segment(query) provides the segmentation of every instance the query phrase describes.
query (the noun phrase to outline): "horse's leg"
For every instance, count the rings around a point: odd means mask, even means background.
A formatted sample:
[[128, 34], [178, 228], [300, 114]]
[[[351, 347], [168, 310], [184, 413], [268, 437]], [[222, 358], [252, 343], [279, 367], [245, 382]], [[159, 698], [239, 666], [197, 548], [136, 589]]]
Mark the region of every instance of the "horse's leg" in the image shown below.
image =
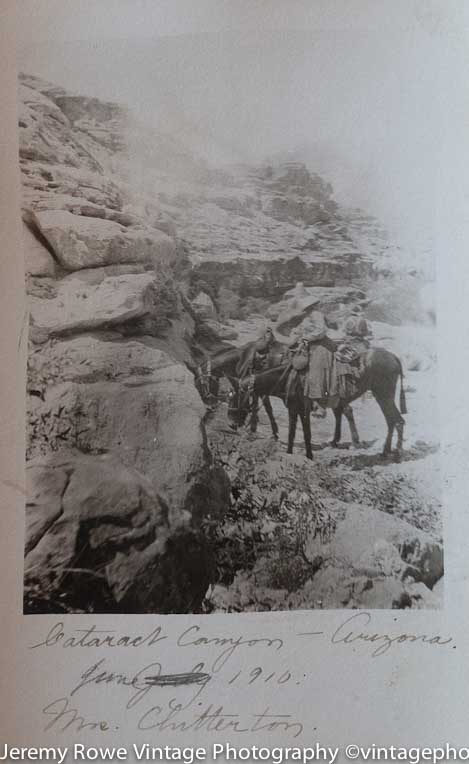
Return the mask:
[[399, 458], [401, 454], [403, 446], [403, 440], [405, 420], [403, 418], [393, 399], [392, 400], [392, 410], [394, 418], [394, 425], [397, 431], [397, 435], [396, 454]]
[[252, 410], [250, 422], [250, 430], [252, 434], [256, 433], [257, 429], [258, 421], [258, 407], [259, 399], [257, 395], [253, 394], [252, 399]]
[[333, 440], [331, 444], [333, 447], [337, 447], [340, 442], [341, 438], [341, 425], [343, 410], [343, 406], [341, 402], [333, 409], [333, 411], [335, 418], [335, 428]]
[[343, 408], [343, 412], [348, 422], [352, 439], [352, 444], [356, 447], [360, 446], [360, 441], [354, 418], [353, 410], [349, 404], [346, 404]]
[[289, 422], [288, 441], [287, 453], [292, 455], [296, 431], [297, 420], [298, 412], [296, 406], [290, 404], [288, 407]]
[[382, 454], [384, 458], [389, 455], [391, 451], [392, 439], [394, 428], [397, 424], [394, 409], [396, 408], [393, 399], [387, 395], [385, 396], [379, 396], [375, 395], [376, 400], [382, 411], [387, 423], [388, 431], [384, 445]]
[[397, 460], [400, 460], [402, 454], [403, 446], [404, 424], [403, 422], [399, 422], [395, 425], [398, 435], [396, 449], [396, 456]]
[[272, 406], [270, 400], [269, 396], [264, 396], [262, 399], [263, 404], [271, 425], [272, 431], [273, 436], [275, 440], [278, 440], [278, 427], [273, 414]]
[[303, 409], [300, 415], [301, 417], [305, 445], [306, 457], [311, 460], [313, 459], [311, 439], [310, 407], [309, 399], [305, 400]]

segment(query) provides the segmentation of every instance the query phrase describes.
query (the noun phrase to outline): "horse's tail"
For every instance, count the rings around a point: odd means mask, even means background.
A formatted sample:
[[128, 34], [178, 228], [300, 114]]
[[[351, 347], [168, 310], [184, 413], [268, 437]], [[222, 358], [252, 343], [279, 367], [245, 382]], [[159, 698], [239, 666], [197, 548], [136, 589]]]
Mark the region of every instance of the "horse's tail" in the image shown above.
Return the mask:
[[399, 359], [399, 366], [400, 372], [399, 370], [400, 380], [400, 393], [399, 400], [400, 412], [404, 415], [408, 413], [407, 409], [406, 398], [403, 381], [404, 377], [401, 361]]

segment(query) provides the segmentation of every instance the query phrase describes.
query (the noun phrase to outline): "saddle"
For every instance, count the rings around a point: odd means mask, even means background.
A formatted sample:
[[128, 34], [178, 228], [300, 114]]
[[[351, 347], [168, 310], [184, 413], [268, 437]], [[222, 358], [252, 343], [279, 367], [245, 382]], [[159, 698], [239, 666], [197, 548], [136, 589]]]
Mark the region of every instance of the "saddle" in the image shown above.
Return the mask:
[[343, 364], [356, 365], [359, 359], [360, 355], [357, 349], [353, 347], [349, 344], [343, 344], [338, 347], [335, 353], [335, 358], [337, 363]]
[[338, 347], [335, 353], [337, 386], [338, 393], [341, 398], [349, 398], [356, 394], [364, 371], [363, 364], [363, 350], [350, 343], [344, 343]]

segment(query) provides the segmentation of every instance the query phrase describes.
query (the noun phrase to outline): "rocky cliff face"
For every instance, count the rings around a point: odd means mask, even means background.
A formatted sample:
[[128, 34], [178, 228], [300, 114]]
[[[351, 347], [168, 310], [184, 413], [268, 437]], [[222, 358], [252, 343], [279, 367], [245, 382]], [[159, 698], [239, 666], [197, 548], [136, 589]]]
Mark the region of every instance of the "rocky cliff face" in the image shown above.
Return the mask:
[[275, 299], [282, 291], [293, 286], [296, 280], [307, 282], [310, 286], [349, 282], [354, 279], [367, 280], [373, 272], [373, 261], [357, 247], [349, 232], [347, 222], [331, 197], [332, 189], [302, 164], [282, 164], [276, 168], [267, 166], [230, 168], [230, 175], [222, 181], [215, 179], [211, 185], [194, 189], [186, 188], [185, 194], [176, 196], [164, 195], [165, 207], [177, 222], [182, 238], [189, 244], [194, 278], [206, 279], [214, 287], [225, 279], [238, 291], [256, 293]]
[[[333, 200], [331, 186], [300, 163], [282, 162], [276, 165], [232, 166], [220, 172], [201, 166], [197, 171], [191, 162], [186, 180], [168, 178], [167, 171], [146, 168], [147, 187], [155, 190], [160, 209], [171, 221], [192, 264], [188, 279], [192, 298], [202, 291], [210, 295], [222, 312], [227, 288], [231, 293], [228, 298], [239, 302], [242, 312], [249, 313], [252, 298], [274, 303], [299, 281], [309, 288], [355, 286], [371, 293], [371, 299], [378, 299], [376, 309], [370, 317], [395, 323], [422, 319], [422, 308], [416, 295], [427, 278], [413, 256], [406, 259], [398, 246], [392, 243], [380, 223], [359, 210], [341, 208]], [[379, 295], [374, 285], [385, 278], [393, 294]]]
[[131, 210], [128, 191], [119, 171], [119, 155], [125, 156], [127, 112], [118, 106], [68, 94], [31, 76], [21, 78], [20, 157], [24, 193], [23, 211], [30, 314], [28, 472], [29, 487], [26, 548], [26, 610], [91, 609], [98, 611], [181, 612], [197, 610], [211, 580], [210, 552], [201, 526], [222, 516], [228, 502], [229, 484], [222, 470], [215, 466], [206, 443], [204, 424], [205, 409], [186, 364], [190, 362], [195, 322], [174, 279], [179, 244], [162, 210]]

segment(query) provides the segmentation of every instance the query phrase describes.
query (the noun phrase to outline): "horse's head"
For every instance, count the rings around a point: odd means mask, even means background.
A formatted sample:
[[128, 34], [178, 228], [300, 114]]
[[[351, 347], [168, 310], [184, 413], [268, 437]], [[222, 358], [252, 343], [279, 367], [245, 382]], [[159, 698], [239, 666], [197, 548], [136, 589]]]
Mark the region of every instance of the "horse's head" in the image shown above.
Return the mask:
[[251, 377], [240, 380], [238, 383], [228, 395], [228, 415], [231, 429], [235, 430], [244, 425], [248, 414], [252, 412], [254, 403], [253, 392], [254, 378]]

